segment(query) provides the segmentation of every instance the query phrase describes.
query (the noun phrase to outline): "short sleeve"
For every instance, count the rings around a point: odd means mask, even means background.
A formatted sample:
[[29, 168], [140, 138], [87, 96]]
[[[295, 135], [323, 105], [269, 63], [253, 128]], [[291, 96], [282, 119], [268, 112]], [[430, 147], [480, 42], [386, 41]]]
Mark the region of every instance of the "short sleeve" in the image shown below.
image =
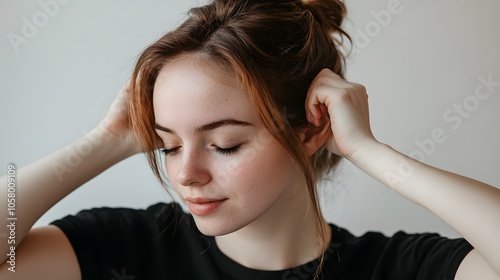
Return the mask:
[[377, 263], [375, 274], [387, 277], [379, 279], [416, 279], [429, 280], [433, 279], [440, 280], [453, 280], [460, 264], [465, 257], [473, 248], [464, 238], [450, 239], [433, 233], [417, 234], [409, 234], [402, 232], [398, 232], [388, 240], [381, 253], [378, 265]]
[[163, 204], [159, 203], [144, 210], [140, 210], [121, 208], [97, 208], [81, 211], [77, 215], [65, 217], [52, 223], [63, 231], [69, 240], [77, 256], [83, 280], [90, 279], [127, 279], [141, 275], [144, 271], [148, 271], [154, 267], [156, 275], [163, 275], [162, 271], [157, 269], [166, 266], [157, 262], [168, 262], [164, 255], [158, 256], [154, 248], [166, 248], [162, 241], [169, 238], [158, 238], [166, 229], [161, 227], [178, 222], [176, 218], [181, 217], [182, 209], [174, 204]]
[[360, 236], [355, 236], [345, 229], [333, 226], [332, 242], [336, 243], [335, 257], [327, 259], [330, 264], [330, 270], [335, 279], [344, 279], [395, 280], [453, 280], [460, 264], [465, 257], [473, 248], [464, 238], [452, 239], [433, 233], [410, 234], [400, 231], [391, 236], [387, 236], [379, 232], [368, 232]]

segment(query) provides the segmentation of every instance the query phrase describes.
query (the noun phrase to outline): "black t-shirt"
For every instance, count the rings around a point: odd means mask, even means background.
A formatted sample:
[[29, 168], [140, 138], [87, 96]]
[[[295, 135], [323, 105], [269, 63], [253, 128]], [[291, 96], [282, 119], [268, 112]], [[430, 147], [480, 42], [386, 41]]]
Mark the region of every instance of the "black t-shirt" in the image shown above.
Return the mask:
[[[183, 212], [181, 207], [174, 203], [168, 204], [160, 203], [150, 207], [146, 210], [139, 210], [120, 208], [101, 208], [82, 211], [75, 216], [68, 216], [52, 223], [57, 226], [65, 233], [72, 245], [78, 259], [83, 280], [137, 280], [200, 279], [213, 280], [227, 279], [234, 280], [255, 279], [296, 280], [313, 279], [318, 260], [290, 269], [279, 271], [263, 271], [247, 268], [235, 262], [223, 254], [217, 247], [213, 237], [206, 236], [199, 232], [191, 215]], [[322, 272], [323, 279], [376, 279], [385, 280], [426, 279], [452, 280], [460, 263], [473, 247], [463, 239], [450, 239], [434, 234], [407, 234], [399, 231], [390, 238], [379, 233], [369, 232], [359, 237], [355, 237], [347, 231], [331, 224], [332, 231], [331, 244], [325, 252], [325, 260]]]

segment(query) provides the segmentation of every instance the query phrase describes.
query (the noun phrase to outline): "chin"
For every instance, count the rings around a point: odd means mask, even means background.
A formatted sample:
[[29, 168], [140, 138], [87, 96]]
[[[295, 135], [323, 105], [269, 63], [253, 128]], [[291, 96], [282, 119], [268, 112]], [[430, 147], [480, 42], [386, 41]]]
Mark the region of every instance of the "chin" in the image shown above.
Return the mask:
[[210, 236], [220, 236], [232, 233], [242, 228], [244, 226], [239, 226], [235, 223], [230, 223], [227, 219], [221, 220], [215, 217], [205, 217], [193, 216], [197, 227], [200, 232], [205, 235]]

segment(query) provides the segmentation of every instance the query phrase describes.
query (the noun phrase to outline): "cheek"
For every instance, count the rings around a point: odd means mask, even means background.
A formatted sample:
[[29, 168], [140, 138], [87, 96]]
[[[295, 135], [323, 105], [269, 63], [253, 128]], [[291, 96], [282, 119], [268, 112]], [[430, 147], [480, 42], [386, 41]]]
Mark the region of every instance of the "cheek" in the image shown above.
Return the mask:
[[166, 155], [165, 157], [164, 155], [162, 160], [164, 165], [163, 168], [164, 171], [168, 181], [168, 184], [172, 187], [177, 191], [179, 187], [179, 185], [176, 179], [176, 173], [177, 175], [180, 167], [180, 164], [174, 159], [169, 159]]
[[217, 178], [218, 183], [226, 188], [237, 196], [244, 196], [249, 197], [264, 196], [275, 197], [274, 193], [281, 193], [284, 189], [290, 185], [293, 180], [295, 172], [292, 161], [286, 152], [273, 141], [262, 146], [253, 146], [243, 151], [237, 160], [229, 160], [221, 165], [218, 169], [222, 171]]
[[244, 154], [241, 154], [236, 157], [219, 158], [213, 161], [212, 179], [214, 184], [222, 188], [226, 192], [232, 192], [239, 193], [238, 189], [239, 189], [241, 185], [245, 183], [251, 175], [251, 170], [249, 170], [249, 162], [245, 158]]
[[162, 155], [162, 159], [163, 165], [164, 163], [163, 169], [165, 172], [167, 177], [171, 184], [172, 183], [173, 183], [171, 175], [174, 174], [172, 169], [173, 165], [174, 164], [167, 164], [167, 157]]

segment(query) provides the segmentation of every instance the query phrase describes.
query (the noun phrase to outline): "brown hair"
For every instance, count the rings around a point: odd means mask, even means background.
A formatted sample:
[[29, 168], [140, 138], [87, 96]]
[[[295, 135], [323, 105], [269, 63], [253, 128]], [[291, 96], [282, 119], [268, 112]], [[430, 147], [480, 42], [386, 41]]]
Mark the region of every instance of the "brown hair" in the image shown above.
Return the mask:
[[158, 157], [155, 152], [159, 139], [155, 131], [152, 99], [154, 85], [159, 72], [166, 63], [181, 55], [193, 53], [204, 55], [214, 62], [232, 69], [245, 87], [260, 117], [268, 131], [286, 150], [304, 174], [317, 218], [319, 231], [323, 238], [322, 216], [317, 197], [316, 180], [337, 164], [340, 158], [323, 148], [319, 149], [313, 156], [308, 156], [296, 130], [310, 125], [305, 116], [305, 99], [311, 82], [322, 69], [327, 68], [342, 76], [343, 72], [344, 58], [339, 49], [341, 42], [331, 35], [341, 35], [336, 38], [349, 37], [341, 27], [346, 11], [344, 4], [338, 0], [295, 1], [215, 0], [209, 4], [191, 9], [187, 20], [176, 29], [168, 33], [144, 50], [137, 61], [131, 81], [130, 114], [133, 131], [138, 138], [148, 158], [149, 163], [156, 177], [163, 183], [160, 171]]

